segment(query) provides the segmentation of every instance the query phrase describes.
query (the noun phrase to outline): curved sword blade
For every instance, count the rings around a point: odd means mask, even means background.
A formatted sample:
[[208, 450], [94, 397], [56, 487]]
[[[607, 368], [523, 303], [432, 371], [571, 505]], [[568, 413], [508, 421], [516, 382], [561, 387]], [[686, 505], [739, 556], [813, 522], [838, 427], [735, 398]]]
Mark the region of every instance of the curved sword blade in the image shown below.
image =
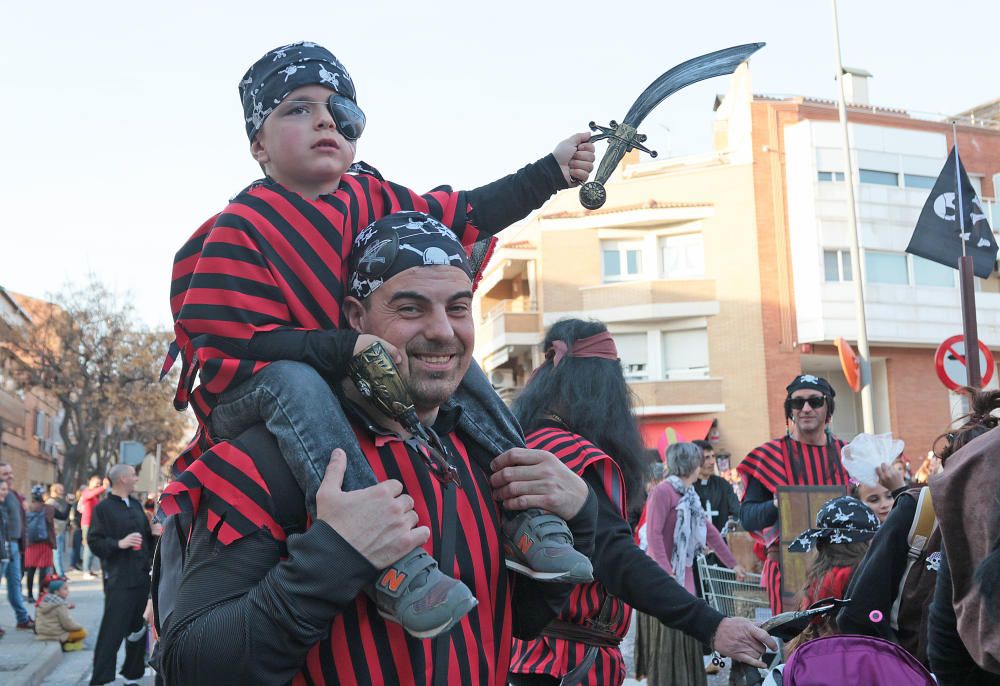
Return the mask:
[[740, 64], [766, 44], [761, 42], [736, 46], [695, 57], [672, 68], [659, 77], [643, 91], [633, 104], [622, 122], [636, 128], [650, 112], [665, 99], [682, 88], [706, 79], [732, 73]]

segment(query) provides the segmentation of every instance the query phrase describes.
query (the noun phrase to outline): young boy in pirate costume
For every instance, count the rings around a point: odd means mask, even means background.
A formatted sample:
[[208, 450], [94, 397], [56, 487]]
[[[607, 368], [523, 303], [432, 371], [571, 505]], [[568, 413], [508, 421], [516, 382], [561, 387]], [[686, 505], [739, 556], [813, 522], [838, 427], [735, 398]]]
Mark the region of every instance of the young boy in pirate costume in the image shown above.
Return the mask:
[[[224, 211], [203, 224], [176, 256], [171, 293], [177, 346], [166, 366], [179, 351], [183, 367], [174, 404], [182, 410], [190, 401], [199, 420], [199, 434], [177, 464], [181, 471], [216, 441], [231, 438], [262, 420], [275, 437], [314, 515], [315, 496], [333, 448], [343, 448], [349, 455], [344, 490], [356, 490], [376, 484], [376, 478], [357, 445], [336, 444], [331, 427], [346, 421], [329, 387], [342, 381], [349, 359], [378, 339], [344, 330], [341, 303], [346, 292], [348, 250], [359, 231], [381, 217], [400, 210], [427, 212], [456, 233], [472, 258], [477, 274], [492, 248], [491, 236], [539, 206], [556, 191], [586, 179], [593, 167], [594, 153], [587, 134], [578, 134], [558, 144], [553, 154], [487, 186], [463, 193], [441, 187], [423, 196], [385, 180], [373, 169], [353, 160], [365, 123], [350, 74], [331, 52], [313, 43], [304, 42], [273, 49], [249, 68], [239, 86], [252, 153], [267, 175], [238, 194]], [[419, 547], [386, 570], [375, 585], [379, 612], [400, 622], [413, 636], [430, 637], [448, 629], [476, 603], [467, 586], [441, 573], [435, 561]], [[512, 567], [539, 578], [574, 582], [591, 578], [590, 562], [573, 549], [567, 528], [551, 526], [551, 518], [536, 510], [538, 527], [531, 516], [509, 520], [509, 536], [528, 534], [536, 546], [505, 545]], [[473, 365], [458, 394], [463, 407], [501, 416], [508, 412], [480, 370]], [[409, 353], [410, 364], [445, 365], [448, 356]], [[178, 508], [176, 497], [188, 487], [176, 481], [163, 503], [165, 511]], [[523, 444], [515, 423], [511, 422], [507, 448]], [[398, 363], [402, 352], [387, 346]]]
[[771, 440], [751, 451], [737, 467], [745, 483], [740, 515], [741, 524], [755, 538], [755, 549], [764, 563], [762, 574], [768, 591], [772, 612], [781, 613], [781, 571], [778, 561], [777, 540], [778, 509], [774, 495], [779, 486], [794, 485], [848, 485], [849, 477], [839, 458], [844, 442], [830, 435], [828, 428], [834, 409], [835, 391], [825, 379], [809, 374], [803, 374], [796, 377], [786, 388], [787, 395], [784, 404], [785, 418], [793, 424], [785, 436]]

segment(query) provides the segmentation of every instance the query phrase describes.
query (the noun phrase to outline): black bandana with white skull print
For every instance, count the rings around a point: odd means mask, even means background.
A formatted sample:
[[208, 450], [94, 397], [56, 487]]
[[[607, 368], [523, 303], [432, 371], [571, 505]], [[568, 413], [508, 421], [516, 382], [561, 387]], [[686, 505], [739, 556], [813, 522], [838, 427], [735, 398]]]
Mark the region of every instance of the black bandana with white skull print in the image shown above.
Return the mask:
[[473, 280], [473, 270], [466, 252], [455, 233], [439, 221], [424, 213], [412, 211], [402, 211], [384, 217], [371, 224], [358, 234], [354, 241], [350, 255], [350, 273], [348, 285], [350, 294], [359, 299], [365, 299], [393, 276], [413, 267], [442, 265], [458, 267]]
[[857, 498], [845, 496], [829, 500], [823, 504], [816, 516], [816, 528], [808, 529], [797, 536], [788, 547], [789, 552], [808, 552], [816, 541], [824, 540], [830, 543], [852, 543], [871, 539], [879, 528], [880, 523], [875, 512]]
[[311, 42], [298, 42], [271, 50], [253, 64], [240, 80], [239, 91], [243, 107], [248, 138], [252, 142], [269, 114], [293, 91], [303, 86], [318, 84], [327, 87], [356, 104], [356, 91], [350, 75], [341, 62], [328, 49]]

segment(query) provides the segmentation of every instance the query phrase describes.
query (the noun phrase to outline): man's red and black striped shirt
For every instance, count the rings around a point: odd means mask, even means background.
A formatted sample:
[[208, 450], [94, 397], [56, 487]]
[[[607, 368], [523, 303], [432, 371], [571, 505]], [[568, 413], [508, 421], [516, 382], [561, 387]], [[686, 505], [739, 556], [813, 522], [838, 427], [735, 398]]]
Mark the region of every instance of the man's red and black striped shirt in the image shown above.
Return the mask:
[[[176, 608], [164, 632], [164, 666], [173, 683], [292, 683], [298, 686], [345, 684], [391, 684], [431, 686], [438, 671], [433, 642], [412, 638], [397, 624], [384, 620], [359, 586], [373, 581], [377, 573], [323, 522], [314, 523], [303, 535], [287, 537], [287, 560], [279, 560], [281, 531], [273, 526], [278, 493], [273, 482], [251, 469], [249, 481], [240, 488], [255, 504], [254, 509], [202, 493]], [[499, 686], [506, 683], [514, 635], [535, 635], [559, 612], [571, 590], [568, 585], [537, 582], [507, 573], [500, 541], [500, 516], [484, 466], [493, 456], [458, 434], [458, 407], [443, 407], [434, 426], [462, 480], [454, 501], [456, 509], [455, 556], [451, 573], [466, 583], [480, 603], [448, 633], [447, 684], [475, 686]], [[428, 526], [432, 535], [425, 547], [437, 560], [441, 556], [444, 493], [440, 482], [430, 474], [419, 448], [383, 432], [355, 409], [348, 406], [358, 441], [379, 481], [396, 478], [413, 500], [420, 525]], [[578, 550], [589, 555], [593, 549], [596, 501], [591, 497], [578, 516], [569, 522]], [[245, 512], [259, 528], [228, 543], [222, 540], [228, 519]], [[223, 457], [212, 469], [245, 468], [245, 459], [236, 453]], [[277, 450], [272, 446], [254, 445], [254, 450]], [[236, 438], [234, 452], [247, 449]], [[198, 466], [181, 477], [200, 471]]]
[[762, 571], [763, 583], [767, 589], [772, 612], [776, 614], [783, 610], [781, 591], [782, 574], [778, 561], [766, 556], [766, 550], [778, 543], [777, 512], [771, 503], [778, 486], [795, 485], [848, 485], [849, 476], [840, 459], [841, 450], [846, 443], [832, 437], [823, 445], [807, 444], [786, 436], [770, 440], [751, 451], [737, 467], [745, 485], [740, 516], [742, 523], [755, 540], [755, 550], [764, 563]]
[[778, 486], [793, 485], [846, 485], [850, 477], [841, 462], [840, 454], [845, 442], [835, 438], [822, 445], [805, 444], [788, 436], [771, 440], [755, 448], [742, 460], [737, 469], [746, 482], [756, 478], [772, 495]]

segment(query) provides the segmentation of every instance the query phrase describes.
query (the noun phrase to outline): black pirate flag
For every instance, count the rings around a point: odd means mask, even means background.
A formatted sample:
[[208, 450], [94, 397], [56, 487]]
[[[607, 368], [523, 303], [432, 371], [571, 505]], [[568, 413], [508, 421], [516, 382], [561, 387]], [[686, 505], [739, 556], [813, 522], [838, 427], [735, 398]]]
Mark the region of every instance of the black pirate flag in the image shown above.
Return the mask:
[[[919, 217], [913, 234], [906, 251], [944, 265], [958, 269], [958, 260], [963, 254], [963, 241], [965, 244], [965, 253], [973, 258], [975, 275], [987, 279], [994, 269], [998, 246], [981, 205], [955, 149], [953, 149], [936, 181]], [[961, 181], [961, 196], [957, 194], [956, 161]], [[964, 222], [959, 221], [960, 214], [964, 217]]]

